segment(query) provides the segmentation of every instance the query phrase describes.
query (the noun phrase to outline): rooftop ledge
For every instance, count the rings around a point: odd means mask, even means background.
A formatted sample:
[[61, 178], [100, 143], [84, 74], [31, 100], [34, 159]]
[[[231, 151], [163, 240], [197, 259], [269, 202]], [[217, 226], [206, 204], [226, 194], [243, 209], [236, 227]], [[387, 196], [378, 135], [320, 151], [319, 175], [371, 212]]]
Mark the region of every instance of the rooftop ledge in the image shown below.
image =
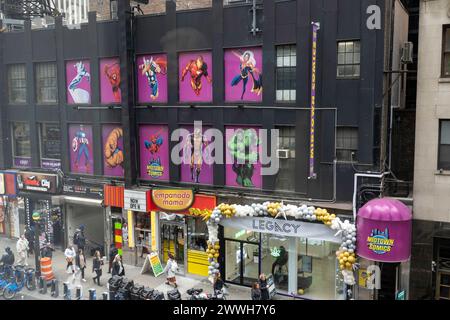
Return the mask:
[[450, 176], [450, 171], [448, 170], [436, 170], [435, 173], [435, 175]]
[[450, 77], [446, 78], [439, 78], [439, 83], [450, 83]]

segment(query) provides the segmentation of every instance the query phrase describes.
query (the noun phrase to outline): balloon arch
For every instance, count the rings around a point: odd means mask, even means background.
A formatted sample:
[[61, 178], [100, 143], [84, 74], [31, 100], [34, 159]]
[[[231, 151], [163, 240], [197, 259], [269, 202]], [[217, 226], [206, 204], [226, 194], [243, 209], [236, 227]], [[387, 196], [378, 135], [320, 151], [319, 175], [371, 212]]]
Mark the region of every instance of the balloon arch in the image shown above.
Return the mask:
[[224, 219], [252, 217], [271, 217], [275, 219], [287, 219], [289, 217], [299, 221], [314, 222], [322, 222], [336, 232], [336, 236], [340, 236], [342, 240], [339, 250], [336, 253], [344, 283], [351, 286], [355, 284], [354, 272], [359, 266], [357, 262], [356, 251], [356, 226], [348, 220], [343, 221], [334, 214], [331, 214], [325, 209], [304, 205], [298, 206], [276, 202], [265, 202], [261, 204], [255, 203], [250, 205], [226, 204], [222, 203], [212, 210], [203, 210], [191, 208], [190, 213], [196, 216], [201, 216], [207, 224], [209, 237], [207, 253], [209, 260], [209, 271], [210, 281], [219, 271], [220, 266], [218, 261], [220, 249], [218, 234], [219, 224]]

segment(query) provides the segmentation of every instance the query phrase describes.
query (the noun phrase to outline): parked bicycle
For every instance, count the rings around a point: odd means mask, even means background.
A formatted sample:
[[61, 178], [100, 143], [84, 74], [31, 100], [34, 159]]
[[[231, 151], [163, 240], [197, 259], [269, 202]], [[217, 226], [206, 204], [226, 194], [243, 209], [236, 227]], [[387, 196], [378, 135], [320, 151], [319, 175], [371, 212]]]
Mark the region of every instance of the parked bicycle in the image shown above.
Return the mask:
[[7, 285], [3, 288], [3, 297], [8, 300], [12, 300], [16, 295], [19, 292], [25, 287], [30, 291], [35, 289], [36, 287], [34, 273], [34, 269], [28, 267], [25, 271], [22, 266], [16, 266], [14, 272], [14, 276]]

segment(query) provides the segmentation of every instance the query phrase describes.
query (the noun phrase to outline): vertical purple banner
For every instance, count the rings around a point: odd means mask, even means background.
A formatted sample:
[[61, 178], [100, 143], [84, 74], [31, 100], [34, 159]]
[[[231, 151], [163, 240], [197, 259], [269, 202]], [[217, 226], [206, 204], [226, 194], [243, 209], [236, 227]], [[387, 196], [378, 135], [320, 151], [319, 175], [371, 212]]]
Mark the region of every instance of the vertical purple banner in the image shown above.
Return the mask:
[[66, 72], [67, 104], [91, 104], [91, 85], [90, 66], [90, 62], [87, 60], [75, 60], [71, 61], [66, 61]]
[[140, 177], [145, 180], [154, 180], [169, 181], [169, 167], [170, 163], [169, 158], [169, 142], [168, 127], [161, 125], [141, 125], [139, 129], [140, 170]]
[[70, 150], [70, 169], [72, 173], [83, 174], [93, 174], [94, 172], [93, 135], [92, 126], [88, 125], [83, 125], [69, 125], [69, 142], [71, 147]]
[[167, 90], [168, 85], [167, 72], [167, 54], [154, 54], [152, 55], [145, 55], [137, 57], [138, 87], [138, 101], [141, 103], [167, 103], [168, 99], [168, 94]]
[[311, 83], [311, 103], [310, 126], [310, 147], [309, 172], [309, 179], [316, 179], [317, 177], [315, 170], [315, 120], [316, 98], [316, 83], [317, 61], [317, 51], [318, 35], [318, 31], [320, 28], [320, 23], [313, 23], [312, 49], [312, 60]]
[[212, 142], [212, 136], [208, 133], [205, 134], [208, 128], [203, 127], [203, 133], [199, 128], [194, 132], [194, 126], [187, 126], [182, 128], [190, 132], [188, 134], [182, 137], [181, 136], [183, 149], [182, 153], [184, 161], [188, 161], [190, 162], [181, 164], [181, 182], [208, 184], [213, 185], [213, 164], [207, 164], [213, 162], [206, 158], [205, 148]]
[[261, 153], [261, 149], [259, 135], [259, 128], [253, 127], [248, 127], [226, 126], [226, 185], [233, 187], [256, 188], [261, 189], [262, 185], [261, 166], [259, 154]]
[[263, 87], [262, 80], [263, 65], [262, 54], [262, 49], [258, 47], [256, 48], [247, 48], [226, 50], [224, 54], [225, 76], [225, 102], [262, 102], [262, 91]]
[[180, 102], [212, 102], [213, 96], [213, 88], [212, 83], [213, 79], [212, 68], [212, 56], [211, 52], [196, 52], [194, 53], [181, 53], [179, 56], [179, 98]]
[[105, 176], [118, 177], [124, 177], [124, 170], [123, 165], [124, 161], [123, 142], [123, 130], [121, 126], [115, 125], [104, 125], [102, 128], [103, 154], [104, 163], [104, 167], [103, 171]]
[[100, 75], [101, 97], [101, 104], [116, 103], [121, 103], [121, 95], [120, 84], [121, 80], [120, 71], [120, 62], [119, 58], [111, 58], [107, 59], [100, 59]]

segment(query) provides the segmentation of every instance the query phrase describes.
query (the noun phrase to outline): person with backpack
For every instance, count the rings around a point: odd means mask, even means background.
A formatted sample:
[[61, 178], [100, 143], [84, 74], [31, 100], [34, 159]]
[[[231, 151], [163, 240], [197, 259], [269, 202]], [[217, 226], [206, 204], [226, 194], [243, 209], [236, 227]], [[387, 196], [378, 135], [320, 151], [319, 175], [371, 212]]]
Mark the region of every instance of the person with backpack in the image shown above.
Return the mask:
[[167, 279], [166, 284], [169, 285], [173, 284], [176, 289], [178, 286], [176, 282], [176, 272], [179, 270], [177, 262], [176, 262], [174, 257], [170, 252], [168, 255], [169, 258], [165, 267], [164, 270]]
[[5, 254], [1, 257], [0, 262], [0, 264], [3, 268], [6, 274], [6, 275], [11, 276], [13, 275], [13, 271], [12, 267], [14, 264], [15, 258], [13, 253], [10, 247], [6, 247], [5, 250]]
[[114, 244], [111, 244], [110, 250], [109, 253], [109, 266], [108, 273], [111, 273], [111, 269], [112, 269], [113, 262], [118, 253], [118, 249], [116, 248]]

